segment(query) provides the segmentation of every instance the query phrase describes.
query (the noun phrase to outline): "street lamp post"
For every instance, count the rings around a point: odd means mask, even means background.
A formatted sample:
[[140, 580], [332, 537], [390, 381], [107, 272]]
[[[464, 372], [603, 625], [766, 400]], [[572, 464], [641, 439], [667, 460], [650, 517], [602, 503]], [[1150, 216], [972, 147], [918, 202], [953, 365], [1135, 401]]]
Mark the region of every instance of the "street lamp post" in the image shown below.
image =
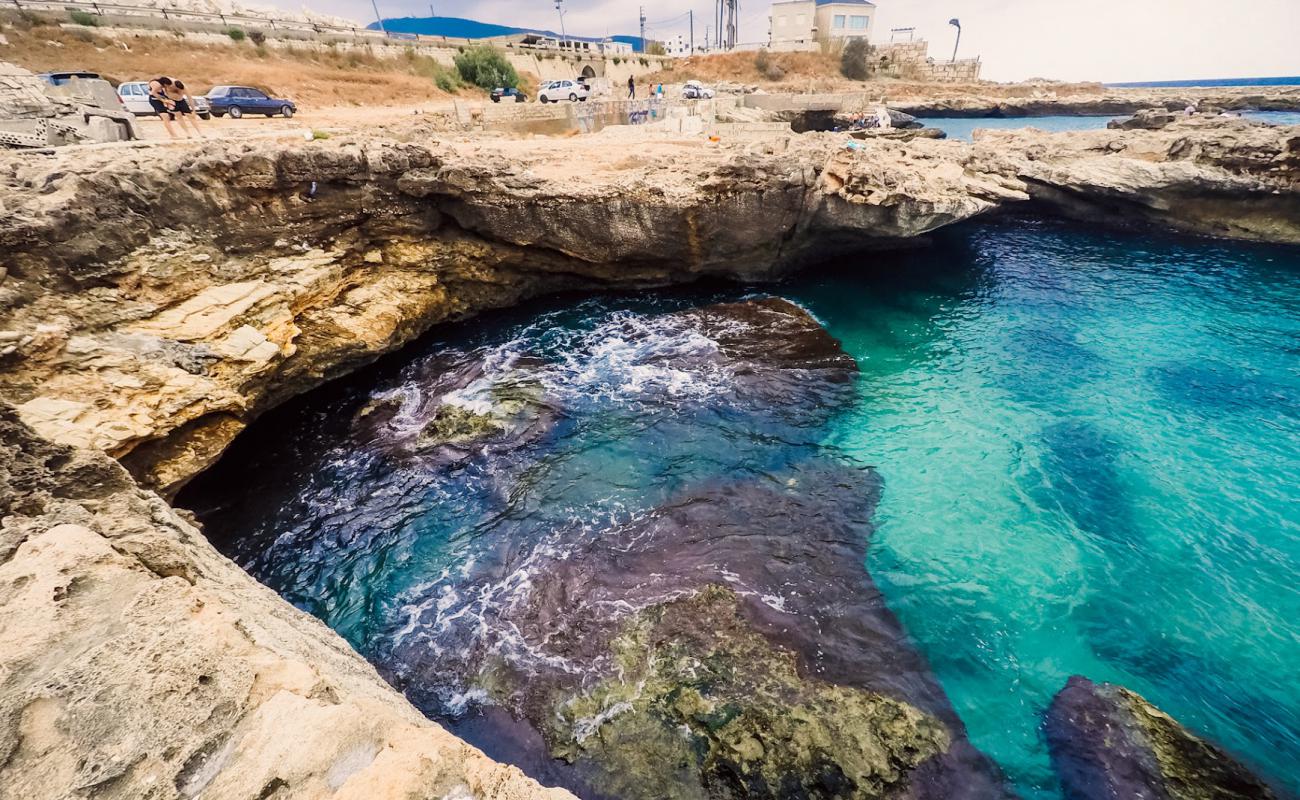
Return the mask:
[[565, 30], [564, 17], [565, 12], [563, 8], [563, 0], [555, 0], [555, 7], [559, 15], [561, 26], [561, 39], [562, 43], [567, 43], [567, 34]]
[[955, 26], [957, 30], [957, 34], [952, 58], [950, 62], [955, 63], [956, 59], [962, 30], [960, 22], [958, 18], [949, 19], [949, 24]]

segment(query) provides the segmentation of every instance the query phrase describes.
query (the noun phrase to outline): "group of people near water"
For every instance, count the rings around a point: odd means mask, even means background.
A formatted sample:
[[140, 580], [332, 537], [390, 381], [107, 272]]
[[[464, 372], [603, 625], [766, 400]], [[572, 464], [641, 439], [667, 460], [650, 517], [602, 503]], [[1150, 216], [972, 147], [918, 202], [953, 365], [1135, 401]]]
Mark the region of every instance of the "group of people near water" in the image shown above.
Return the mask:
[[176, 139], [177, 135], [172, 123], [178, 123], [185, 138], [192, 138], [186, 127], [198, 138], [205, 138], [198, 125], [198, 118], [182, 81], [163, 76], [150, 80], [148, 84], [148, 94], [150, 106], [159, 117], [169, 137]]

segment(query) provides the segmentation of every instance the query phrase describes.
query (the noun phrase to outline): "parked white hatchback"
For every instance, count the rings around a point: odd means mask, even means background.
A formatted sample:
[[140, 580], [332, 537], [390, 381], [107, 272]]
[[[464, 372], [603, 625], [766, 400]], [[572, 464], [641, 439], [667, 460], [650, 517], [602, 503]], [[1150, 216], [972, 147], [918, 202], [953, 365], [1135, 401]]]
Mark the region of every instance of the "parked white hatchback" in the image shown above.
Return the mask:
[[542, 103], [553, 103], [565, 100], [572, 102], [586, 102], [590, 96], [591, 90], [587, 85], [571, 80], [550, 81], [542, 86], [538, 94], [538, 100]]

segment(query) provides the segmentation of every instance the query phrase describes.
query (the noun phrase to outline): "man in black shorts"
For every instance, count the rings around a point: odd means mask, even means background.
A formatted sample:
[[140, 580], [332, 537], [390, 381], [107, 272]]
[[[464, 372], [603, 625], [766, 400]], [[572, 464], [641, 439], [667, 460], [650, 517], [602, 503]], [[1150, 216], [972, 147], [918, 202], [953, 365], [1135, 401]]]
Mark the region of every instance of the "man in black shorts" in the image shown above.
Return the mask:
[[197, 124], [197, 118], [184, 85], [180, 80], [173, 80], [170, 85], [164, 87], [164, 93], [172, 102], [172, 119], [179, 121], [182, 133], [188, 136], [187, 129], [192, 131], [196, 137], [203, 139], [203, 135]]
[[169, 137], [173, 139], [177, 138], [176, 133], [172, 126], [172, 122], [176, 120], [175, 103], [167, 94], [167, 90], [173, 83], [169, 77], [159, 77], [150, 81], [148, 85], [149, 102], [152, 109], [160, 118]]

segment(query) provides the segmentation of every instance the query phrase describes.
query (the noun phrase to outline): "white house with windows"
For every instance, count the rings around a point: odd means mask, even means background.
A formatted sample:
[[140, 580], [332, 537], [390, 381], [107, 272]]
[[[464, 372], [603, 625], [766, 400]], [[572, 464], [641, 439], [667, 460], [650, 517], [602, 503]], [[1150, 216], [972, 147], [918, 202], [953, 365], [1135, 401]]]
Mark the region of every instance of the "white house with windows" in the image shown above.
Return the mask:
[[874, 29], [875, 4], [866, 0], [787, 0], [783, 2], [775, 2], [771, 5], [769, 46], [775, 50], [792, 50], [815, 49], [821, 42], [859, 38], [869, 39]]

